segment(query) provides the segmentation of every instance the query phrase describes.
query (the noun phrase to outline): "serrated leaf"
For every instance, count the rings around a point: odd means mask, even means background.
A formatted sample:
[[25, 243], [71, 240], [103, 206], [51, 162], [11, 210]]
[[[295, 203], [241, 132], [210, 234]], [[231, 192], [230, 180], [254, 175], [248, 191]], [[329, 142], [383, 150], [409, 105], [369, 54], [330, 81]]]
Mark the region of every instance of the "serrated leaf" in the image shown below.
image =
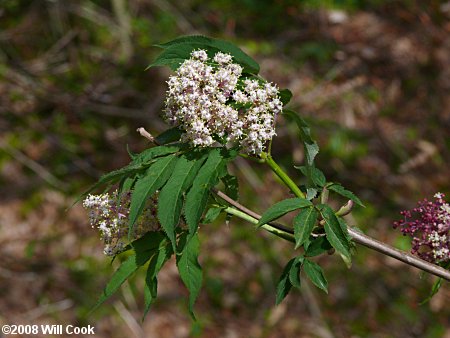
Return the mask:
[[142, 163], [144, 164], [148, 162], [157, 158], [166, 156], [180, 151], [186, 148], [186, 146], [181, 144], [174, 144], [172, 145], [168, 145], [160, 146], [149, 148], [134, 156], [133, 163]]
[[124, 178], [135, 174], [146, 168], [140, 164], [129, 164], [129, 165], [101, 176], [99, 180], [93, 185], [79, 196], [73, 204], [75, 204], [92, 192], [102, 186], [108, 184], [113, 184], [119, 181]]
[[239, 200], [239, 185], [237, 177], [229, 174], [224, 175], [221, 179], [224, 184], [225, 189], [225, 193], [234, 200], [237, 201]]
[[292, 211], [306, 207], [312, 206], [312, 203], [306, 199], [302, 198], [289, 198], [291, 199], [286, 199], [275, 204], [265, 211], [258, 222], [256, 226], [260, 226], [267, 223], [272, 221]]
[[198, 36], [183, 36], [166, 43], [157, 45], [157, 47], [165, 49], [149, 67], [163, 65], [167, 65], [173, 69], [171, 70], [176, 70], [183, 61], [190, 58], [190, 53], [194, 50], [201, 49], [205, 49], [210, 57], [214, 56], [219, 51], [233, 55], [233, 62], [240, 64], [243, 68], [243, 72], [257, 74], [259, 71], [259, 65], [249, 56], [238, 47], [231, 43], [226, 41], [197, 35]]
[[219, 206], [213, 206], [209, 208], [204, 217], [202, 220], [203, 225], [204, 224], [208, 224], [214, 222], [220, 214], [224, 209], [223, 207]]
[[[98, 300], [92, 311], [93, 311], [97, 308], [117, 291], [120, 286], [143, 264], [137, 264], [137, 258], [135, 254], [129, 256], [127, 260], [122, 263], [118, 269], [114, 274], [108, 283]], [[151, 255], [151, 252], [147, 252], [148, 258], [149, 259]]]
[[348, 233], [344, 232], [333, 210], [327, 205], [319, 205], [320, 212], [323, 218], [324, 222], [324, 226], [327, 238], [330, 243], [337, 251], [345, 256], [350, 259], [351, 257], [349, 240], [348, 239]]
[[306, 161], [308, 166], [313, 166], [313, 162], [315, 157], [319, 152], [319, 148], [317, 144], [311, 137], [310, 129], [307, 123], [297, 113], [293, 111], [288, 109], [284, 109], [282, 113], [295, 121], [298, 127], [300, 134], [301, 139], [304, 144]]
[[312, 205], [311, 207], [302, 209], [298, 215], [293, 219], [294, 233], [294, 237], [296, 242], [295, 249], [303, 245], [308, 239], [316, 223], [319, 214], [317, 210]]
[[164, 145], [175, 142], [179, 141], [181, 136], [184, 132], [177, 127], [173, 127], [165, 131], [159, 135], [154, 139], [157, 144]]
[[287, 295], [291, 289], [292, 288], [292, 284], [289, 277], [292, 265], [293, 265], [296, 259], [297, 258], [293, 258], [287, 263], [277, 284], [276, 291], [276, 305], [279, 305]]
[[341, 185], [336, 183], [332, 183], [334, 184], [327, 185], [327, 189], [331, 191], [333, 191], [344, 197], [345, 197], [351, 200], [357, 204], [363, 207], [364, 207], [364, 205], [360, 199], [352, 192], [348, 190], [347, 190]]
[[193, 306], [200, 292], [202, 284], [202, 269], [198, 261], [200, 245], [197, 232], [191, 236], [183, 236], [182, 240], [187, 242], [180, 245], [183, 247], [181, 255], [177, 256], [177, 265], [180, 276], [183, 282], [189, 291], [189, 312], [195, 320], [195, 316], [193, 312]]
[[173, 251], [168, 241], [164, 241], [166, 242], [162, 242], [157, 251], [152, 257], [148, 267], [145, 280], [144, 293], [145, 308], [144, 310], [143, 319], [144, 319], [149, 310], [151, 305], [157, 297], [157, 275], [163, 266], [170, 258], [173, 254]]
[[[311, 178], [315, 185], [319, 186], [320, 187], [324, 187], [326, 184], [326, 178], [322, 171], [316, 167], [312, 167], [311, 169], [310, 167], [311, 174]], [[308, 168], [305, 166], [293, 166], [297, 169], [301, 171], [303, 175], [307, 176], [308, 174]]]
[[157, 232], [147, 234], [141, 238], [131, 243], [131, 245], [135, 251], [135, 253], [129, 256], [127, 260], [124, 261], [113, 275], [98, 300], [91, 312], [97, 308], [117, 291], [118, 289], [129, 277], [149, 260], [166, 237], [162, 233]]
[[281, 89], [279, 92], [280, 99], [283, 104], [284, 105], [288, 104], [290, 101], [293, 95], [291, 91], [288, 89]]
[[322, 268], [316, 263], [307, 259], [305, 259], [303, 263], [303, 270], [314, 285], [321, 289], [327, 293], [328, 293], [328, 283], [324, 275]]
[[290, 282], [293, 286], [297, 288], [301, 288], [301, 286], [300, 273], [304, 258], [303, 256], [299, 256], [297, 257], [296, 257], [290, 269], [289, 274], [289, 278]]
[[162, 227], [171, 241], [173, 249], [175, 250], [176, 241], [175, 238], [175, 229], [179, 222], [182, 210], [184, 198], [184, 194], [192, 184], [200, 168], [206, 159], [205, 155], [199, 158], [199, 154], [185, 154], [179, 158], [173, 170], [173, 172], [170, 178], [161, 191], [158, 200], [158, 218]]
[[135, 188], [132, 194], [130, 206], [129, 221], [129, 234], [132, 235], [132, 228], [138, 218], [142, 212], [149, 197], [150, 197], [159, 189], [164, 185], [169, 178], [177, 161], [177, 157], [174, 155], [168, 155], [170, 156], [163, 157], [159, 159], [150, 167], [142, 178], [139, 178], [135, 184]]
[[189, 231], [192, 235], [197, 230], [198, 224], [206, 207], [211, 188], [218, 182], [218, 175], [221, 170], [227, 163], [223, 153], [225, 150], [221, 148], [215, 148], [208, 152], [208, 157], [206, 161], [200, 169], [186, 197], [185, 208], [185, 216]]
[[311, 257], [316, 256], [329, 251], [329, 250], [333, 248], [326, 237], [322, 236], [314, 239], [310, 241], [305, 253], [306, 258], [307, 257]]

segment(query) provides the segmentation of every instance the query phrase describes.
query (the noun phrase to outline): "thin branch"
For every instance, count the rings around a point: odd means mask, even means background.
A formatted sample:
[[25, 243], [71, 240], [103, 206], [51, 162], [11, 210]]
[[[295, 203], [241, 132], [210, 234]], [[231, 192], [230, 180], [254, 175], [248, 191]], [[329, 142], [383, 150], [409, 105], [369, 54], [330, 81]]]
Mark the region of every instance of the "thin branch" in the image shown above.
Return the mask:
[[[442, 278], [450, 282], [450, 271], [421, 259], [410, 254], [397, 249], [385, 243], [381, 242], [362, 233], [354, 228], [348, 227], [348, 231], [350, 235], [355, 242], [368, 248], [379, 252], [385, 255], [389, 256], [409, 265], [417, 268]], [[226, 201], [236, 208], [244, 212], [257, 219], [261, 219], [261, 216], [245, 207], [217, 189], [213, 188], [213, 192], [219, 197]], [[271, 222], [269, 224], [276, 228], [292, 234], [293, 230], [278, 223]]]

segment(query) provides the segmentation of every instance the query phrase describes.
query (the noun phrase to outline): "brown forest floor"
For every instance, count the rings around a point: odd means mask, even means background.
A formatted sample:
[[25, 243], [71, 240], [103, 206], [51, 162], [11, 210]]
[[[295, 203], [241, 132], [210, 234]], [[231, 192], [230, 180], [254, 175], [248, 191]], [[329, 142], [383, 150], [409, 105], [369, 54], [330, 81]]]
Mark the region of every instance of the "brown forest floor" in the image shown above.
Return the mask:
[[[136, 152], [148, 146], [133, 130], [142, 125], [156, 133], [164, 128], [160, 115], [168, 71], [161, 69], [143, 71], [157, 51], [150, 45], [184, 34], [199, 33], [230, 39], [241, 46], [260, 63], [264, 77], [292, 90], [294, 97], [291, 106], [301, 112], [313, 126], [313, 133], [321, 147], [318, 162], [330, 180], [340, 181], [366, 201], [368, 208], [356, 210], [350, 221], [372, 236], [408, 251], [408, 243], [390, 226], [400, 210], [413, 207], [416, 201], [440, 191], [450, 194], [450, 4], [438, 1], [398, 1], [357, 7], [319, 9], [288, 2], [212, 2], [209, 6], [193, 0], [180, 5], [165, 0], [152, 1], [130, 1], [125, 12], [106, 1], [69, 1], [65, 2], [9, 1], [0, 10], [0, 265], [0, 324], [50, 324], [95, 325], [98, 337], [450, 337], [450, 289], [447, 284], [430, 303], [418, 305], [427, 296], [434, 279], [387, 257], [359, 248], [352, 268], [348, 271], [337, 257], [321, 257], [331, 287], [327, 296], [305, 282], [301, 292], [295, 291], [280, 306], [274, 307], [275, 284], [284, 264], [292, 254], [292, 247], [235, 220], [202, 228], [202, 263], [206, 276], [196, 310], [200, 321], [193, 325], [185, 309], [185, 291], [172, 261], [163, 271], [159, 283], [159, 299], [144, 322], [139, 322], [143, 307], [141, 274], [122, 288], [118, 295], [90, 317], [85, 317], [114, 269], [104, 255], [96, 232], [88, 226], [87, 216], [79, 204], [67, 210], [77, 195], [104, 173], [127, 163], [126, 143]], [[241, 201], [259, 212], [287, 195], [271, 174], [242, 159], [232, 167], [241, 182]], [[294, 130], [279, 120], [278, 137], [274, 145], [274, 156], [287, 167], [304, 160]]]

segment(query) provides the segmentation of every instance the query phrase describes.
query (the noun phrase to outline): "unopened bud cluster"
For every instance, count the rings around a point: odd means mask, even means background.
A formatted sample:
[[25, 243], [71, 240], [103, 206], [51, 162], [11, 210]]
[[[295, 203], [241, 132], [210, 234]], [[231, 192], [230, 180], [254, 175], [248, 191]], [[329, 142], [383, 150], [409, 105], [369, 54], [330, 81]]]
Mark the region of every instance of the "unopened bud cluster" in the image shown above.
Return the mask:
[[236, 142], [242, 147], [243, 151], [249, 154], [260, 154], [264, 149], [266, 144], [275, 134], [275, 118], [282, 110], [282, 102], [280, 101], [278, 89], [275, 85], [254, 79], [245, 79], [241, 77], [243, 69], [240, 65], [232, 62], [232, 55], [218, 52], [211, 60], [203, 49], [191, 52], [191, 58], [184, 61], [177, 70], [176, 75], [169, 77], [165, 113], [165, 118], [171, 125], [178, 126], [185, 131], [181, 139], [195, 146], [208, 147], [217, 142], [223, 145], [229, 142]]
[[444, 200], [445, 195], [441, 193], [434, 194], [435, 201], [431, 201], [425, 200], [418, 203], [418, 207], [411, 210], [406, 210], [399, 213], [405, 218], [397, 222], [394, 222], [394, 228], [400, 228], [404, 235], [410, 235], [412, 238], [412, 253], [416, 254], [423, 259], [436, 264], [447, 264], [450, 260], [450, 204]]
[[119, 196], [116, 190], [113, 194], [106, 193], [99, 195], [88, 195], [83, 202], [83, 206], [89, 211], [89, 220], [93, 228], [98, 228], [101, 238], [105, 245], [104, 249], [104, 253], [109, 256], [113, 256], [122, 251], [126, 246], [130, 240], [134, 240], [139, 238], [149, 231], [158, 231], [161, 229], [160, 224], [157, 218], [157, 194], [148, 199], [145, 209], [133, 227], [131, 236], [129, 236], [129, 210], [131, 198], [131, 192], [125, 192]]

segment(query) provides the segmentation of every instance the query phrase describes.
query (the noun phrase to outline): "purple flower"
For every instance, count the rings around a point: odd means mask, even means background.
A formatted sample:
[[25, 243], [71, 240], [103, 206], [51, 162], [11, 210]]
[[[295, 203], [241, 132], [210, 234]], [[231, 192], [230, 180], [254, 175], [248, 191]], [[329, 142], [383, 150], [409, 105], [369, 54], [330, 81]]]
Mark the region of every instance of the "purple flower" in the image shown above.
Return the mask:
[[403, 235], [408, 235], [412, 237], [412, 253], [417, 255], [425, 260], [435, 264], [444, 265], [450, 262], [450, 204], [444, 200], [445, 195], [437, 192], [434, 196], [435, 200], [432, 202], [425, 199], [419, 202], [417, 207], [411, 210], [406, 210], [399, 213], [405, 218], [394, 223], [393, 228], [398, 228], [402, 231]]

